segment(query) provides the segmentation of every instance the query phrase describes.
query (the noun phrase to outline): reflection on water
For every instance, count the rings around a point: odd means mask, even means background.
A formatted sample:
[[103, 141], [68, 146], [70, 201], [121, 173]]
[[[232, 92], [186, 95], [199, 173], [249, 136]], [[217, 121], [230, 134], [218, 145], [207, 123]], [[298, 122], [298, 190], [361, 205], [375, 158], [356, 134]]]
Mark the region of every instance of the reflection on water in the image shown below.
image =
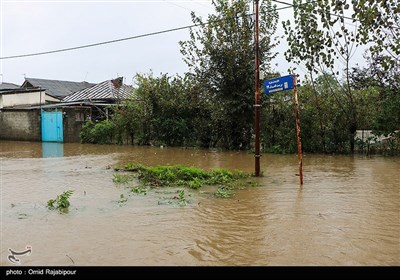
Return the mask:
[[[204, 168], [236, 168], [252, 173], [254, 166], [254, 155], [244, 152], [225, 152], [194, 149], [62, 144], [63, 150], [55, 146], [44, 147], [41, 143], [17, 142], [0, 142], [0, 177], [2, 196], [2, 235], [1, 265], [10, 265], [7, 259], [8, 249], [23, 250], [28, 245], [32, 246], [32, 255], [20, 257], [23, 265], [283, 265], [400, 265], [400, 185], [398, 176], [400, 168], [400, 158], [305, 155], [304, 160], [304, 187], [300, 192], [296, 155], [263, 155], [260, 165], [265, 177], [255, 178], [260, 186], [237, 191], [231, 199], [217, 199], [212, 194], [213, 188], [206, 187], [200, 191], [186, 190], [192, 203], [186, 207], [158, 204], [165, 198], [176, 196], [176, 189], [161, 189], [149, 190], [146, 195], [135, 195], [122, 185], [114, 184], [112, 165], [134, 162], [146, 164], [180, 164], [195, 165]], [[74, 189], [69, 213], [62, 215], [45, 208], [46, 202], [68, 189]], [[118, 203], [122, 193], [129, 200], [123, 205]]]
[[63, 143], [53, 142], [42, 142], [42, 156], [43, 158], [54, 157], [63, 157], [64, 155], [64, 145]]

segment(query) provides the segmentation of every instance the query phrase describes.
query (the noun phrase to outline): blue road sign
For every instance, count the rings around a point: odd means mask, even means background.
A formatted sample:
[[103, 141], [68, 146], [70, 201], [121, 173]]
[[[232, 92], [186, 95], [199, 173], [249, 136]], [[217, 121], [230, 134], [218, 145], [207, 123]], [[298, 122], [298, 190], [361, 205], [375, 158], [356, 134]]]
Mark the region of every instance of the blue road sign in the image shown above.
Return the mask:
[[267, 79], [264, 83], [265, 94], [271, 94], [277, 92], [293, 89], [293, 76], [291, 75], [286, 75], [288, 76], [283, 76], [281, 77], [268, 80]]

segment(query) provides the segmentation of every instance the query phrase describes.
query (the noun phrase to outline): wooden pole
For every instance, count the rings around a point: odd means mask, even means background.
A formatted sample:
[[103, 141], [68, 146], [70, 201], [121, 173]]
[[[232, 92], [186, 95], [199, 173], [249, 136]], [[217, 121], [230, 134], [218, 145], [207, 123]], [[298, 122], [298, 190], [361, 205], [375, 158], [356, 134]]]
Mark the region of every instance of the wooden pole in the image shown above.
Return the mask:
[[259, 55], [259, 0], [254, 0], [255, 10], [255, 106], [254, 104], [255, 110], [255, 175], [256, 177], [260, 176], [260, 106], [261, 108], [260, 101], [260, 74], [259, 70], [260, 66]]
[[299, 170], [300, 184], [300, 188], [302, 188], [303, 182], [302, 163], [302, 148], [300, 132], [300, 127], [299, 108], [298, 104], [297, 87], [297, 82], [296, 75], [294, 74], [292, 75], [293, 79], [293, 83], [294, 95], [295, 104], [296, 124], [296, 130], [297, 138], [298, 150]]

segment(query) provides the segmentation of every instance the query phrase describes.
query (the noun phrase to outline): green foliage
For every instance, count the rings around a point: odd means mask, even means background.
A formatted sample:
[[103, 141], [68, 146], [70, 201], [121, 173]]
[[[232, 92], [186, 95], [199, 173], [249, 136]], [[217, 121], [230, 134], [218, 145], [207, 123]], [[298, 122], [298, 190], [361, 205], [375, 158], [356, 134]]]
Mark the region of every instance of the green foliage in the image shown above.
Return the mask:
[[[198, 101], [202, 106], [198, 115], [206, 117], [206, 119], [197, 119], [196, 122], [199, 128], [198, 133], [201, 146], [209, 147], [219, 145], [229, 149], [246, 149], [250, 147], [254, 117], [253, 108], [255, 87], [254, 72], [254, 39], [253, 30], [254, 22], [250, 15], [248, 1], [240, 0], [232, 2], [221, 0], [213, 1], [215, 12], [207, 17], [207, 24], [199, 17], [192, 13], [192, 22], [198, 26], [190, 30], [190, 40], [180, 42], [181, 50], [185, 61], [189, 67], [196, 86], [195, 93]], [[278, 15], [270, 1], [260, 1], [260, 35], [261, 39], [259, 48], [262, 68], [269, 69], [270, 61], [274, 55], [271, 50], [274, 45], [273, 41]]]
[[292, 153], [297, 150], [295, 128], [295, 120], [293, 100], [293, 94], [290, 90], [285, 92], [273, 95], [263, 100], [261, 119], [262, 117], [261, 126], [261, 142], [264, 150], [273, 153]]
[[190, 202], [186, 199], [185, 195], [185, 191], [183, 190], [179, 190], [178, 193], [178, 198], [177, 196], [178, 202], [178, 204], [181, 206], [185, 206]]
[[238, 179], [243, 179], [249, 176], [249, 175], [242, 172], [243, 171], [235, 170], [231, 170], [223, 169], [217, 168], [219, 169], [212, 169], [207, 180], [207, 184], [213, 185], [218, 184], [225, 184], [234, 181]]
[[[314, 71], [318, 67], [326, 66], [330, 70], [338, 60], [349, 62], [358, 45], [366, 45], [372, 55], [380, 55], [384, 52], [388, 54], [380, 65], [387, 69], [391, 68], [400, 55], [400, 34], [398, 25], [400, 21], [400, 10], [398, 0], [370, 0], [354, 1], [350, 0], [338, 1], [323, 0], [319, 1], [310, 1], [294, 0], [293, 4], [294, 10], [294, 28], [289, 20], [283, 23], [290, 49], [285, 54], [289, 61], [304, 62], [309, 71]], [[345, 17], [352, 17], [358, 25], [350, 25], [345, 21]], [[348, 63], [346, 71], [350, 71]]]
[[132, 181], [132, 175], [128, 174], [119, 174], [115, 173], [117, 174], [113, 174], [113, 182], [121, 184], [124, 184], [130, 181]]
[[200, 188], [204, 183], [204, 179], [208, 174], [204, 171], [195, 167], [190, 167], [178, 165], [176, 166], [164, 166], [144, 167], [141, 171], [141, 175], [140, 177], [143, 181], [152, 185], [168, 186], [173, 185], [188, 185], [194, 188]]
[[[368, 143], [355, 142], [355, 132], [359, 129], [373, 130], [376, 135], [393, 135], [387, 140], [368, 147], [369, 151], [390, 154], [399, 153], [396, 131], [400, 130], [400, 99], [399, 28], [391, 28], [399, 23], [399, 6], [396, 0], [328, 1], [310, 1], [294, 0], [294, 18], [283, 23], [289, 47], [285, 55], [290, 62], [305, 64], [309, 72], [301, 82], [299, 97], [302, 141], [304, 152], [327, 153], [352, 153], [356, 147], [363, 151]], [[191, 72], [182, 76], [171, 77], [166, 74], [155, 77], [152, 73], [136, 75], [134, 93], [116, 108], [112, 120], [98, 123], [86, 122], [82, 130], [81, 137], [83, 143], [124, 143], [149, 145], [219, 147], [230, 149], [250, 149], [254, 132], [254, 22], [248, 1], [242, 0], [233, 1], [217, 0], [212, 2], [216, 12], [203, 19], [192, 13], [192, 20], [197, 26], [190, 30], [190, 40], [180, 42], [181, 52]], [[261, 143], [265, 152], [280, 153], [295, 153], [297, 149], [293, 95], [292, 90], [262, 97]], [[125, 166], [125, 170], [140, 170], [142, 177], [153, 185], [170, 184], [198, 189], [216, 179], [211, 179], [197, 170], [181, 170], [158, 168], [147, 170], [142, 166]], [[266, 79], [281, 76], [269, 68], [275, 44], [274, 34], [278, 15], [270, 1], [260, 1], [260, 53], [262, 70], [268, 74]], [[369, 49], [367, 55], [368, 67], [362, 68], [352, 64], [357, 45], [366, 45]], [[358, 24], [352, 26], [344, 17], [353, 17]], [[225, 180], [230, 175], [224, 174], [220, 179]]]
[[352, 1], [353, 8], [354, 12], [352, 17], [359, 20], [356, 40], [366, 45], [368, 44], [370, 53], [374, 56], [386, 54], [380, 64], [381, 67], [386, 70], [393, 68], [394, 64], [399, 63], [400, 51], [400, 32], [399, 28], [400, 18], [400, 6], [398, 0], [363, 0], [359, 1]]
[[120, 194], [120, 199], [118, 200], [118, 204], [120, 207], [125, 205], [128, 199], [123, 195], [125, 194]]
[[81, 130], [80, 135], [81, 143], [93, 143], [93, 137], [91, 132], [94, 127], [94, 123], [90, 120], [89, 120], [85, 122]]
[[131, 98], [126, 100], [121, 107], [116, 110], [113, 120], [115, 121], [120, 140], [127, 136], [131, 139], [130, 143], [137, 143], [142, 145], [155, 144], [161, 144], [171, 146], [182, 146], [194, 143], [195, 136], [193, 124], [194, 106], [191, 99], [189, 89], [190, 88], [189, 81], [185, 78], [177, 77], [171, 78], [164, 74], [157, 78], [151, 74], [145, 75], [136, 74], [135, 81], [137, 85]]
[[115, 134], [116, 129], [115, 124], [108, 120], [106, 120], [96, 123], [94, 123], [90, 120], [84, 124], [80, 134], [81, 142], [83, 143], [104, 144], [108, 144], [113, 143], [113, 137]]
[[[320, 76], [314, 80], [306, 79], [298, 90], [300, 111], [302, 147], [304, 152], [340, 153], [346, 154], [351, 152], [351, 144], [349, 134], [348, 104], [343, 104], [348, 97], [341, 89], [342, 85], [331, 76]], [[399, 92], [396, 88], [395, 75], [390, 75], [386, 72], [385, 78], [380, 81], [376, 77], [383, 77], [384, 73], [373, 74], [370, 67], [367, 72], [357, 68], [351, 78], [353, 86], [352, 93], [353, 101], [356, 105], [356, 117], [358, 124], [357, 129], [372, 130], [378, 135], [389, 135], [399, 130], [400, 114]], [[282, 93], [264, 98], [261, 131], [263, 150], [273, 153], [295, 153], [297, 149], [293, 97], [293, 92]], [[387, 145], [383, 142], [371, 146], [370, 153], [388, 153], [382, 148], [378, 145]], [[362, 151], [362, 143], [355, 141], [354, 144], [358, 151]], [[387, 149], [396, 149], [396, 145], [389, 145]], [[366, 142], [363, 149], [367, 148]], [[390, 153], [397, 153], [395, 150]]]
[[57, 209], [61, 212], [67, 212], [70, 205], [69, 199], [73, 193], [75, 191], [71, 190], [68, 190], [64, 192], [56, 197], [56, 199], [52, 199], [48, 200], [47, 205], [48, 209], [52, 210]]
[[139, 173], [138, 179], [146, 185], [155, 186], [185, 186], [194, 189], [198, 189], [205, 185], [229, 184], [242, 179], [248, 178], [251, 175], [238, 170], [217, 169], [213, 169], [210, 171], [206, 171], [196, 167], [190, 167], [181, 165], [169, 166], [158, 166], [148, 167], [140, 165], [129, 164], [131, 170]]
[[228, 198], [233, 196], [233, 189], [231, 187], [223, 186], [221, 188], [220, 186], [214, 194], [216, 197], [221, 198]]
[[131, 192], [135, 194], [141, 194], [146, 195], [147, 193], [147, 188], [143, 187], [135, 187], [131, 189]]
[[[317, 86], [312, 85], [315, 93], [315, 107], [317, 111], [317, 119], [320, 125], [320, 142], [323, 146], [324, 151], [333, 148], [338, 148], [339, 152], [347, 151], [354, 152], [356, 130], [363, 126], [363, 115], [359, 112], [364, 109], [358, 93], [353, 86], [351, 74], [352, 60], [358, 45], [368, 46], [371, 56], [380, 58], [374, 66], [379, 67], [386, 71], [393, 69], [400, 59], [399, 5], [397, 0], [386, 1], [382, 0], [374, 1], [367, 0], [357, 1], [346, 0], [342, 1], [310, 1], [294, 0], [293, 4], [294, 10], [294, 22], [287, 20], [283, 24], [289, 47], [285, 54], [287, 59], [298, 64], [304, 63], [308, 70], [312, 83], [317, 82], [321, 85], [325, 83], [325, 89], [329, 93], [330, 103], [340, 111], [339, 115], [334, 116], [339, 123], [339, 127], [345, 130], [326, 129], [327, 125], [322, 107], [318, 98], [321, 94]], [[358, 25], [350, 25], [345, 21], [345, 17], [352, 17]], [[333, 142], [328, 143], [323, 139], [327, 136], [326, 132], [334, 132], [328, 138], [334, 138]], [[319, 78], [314, 79], [313, 74], [320, 74]], [[349, 147], [341, 144], [348, 142]], [[326, 81], [316, 81], [322, 78]], [[343, 142], [342, 137], [347, 138]], [[343, 121], [345, 126], [340, 125]], [[338, 72], [337, 69], [344, 69]]]

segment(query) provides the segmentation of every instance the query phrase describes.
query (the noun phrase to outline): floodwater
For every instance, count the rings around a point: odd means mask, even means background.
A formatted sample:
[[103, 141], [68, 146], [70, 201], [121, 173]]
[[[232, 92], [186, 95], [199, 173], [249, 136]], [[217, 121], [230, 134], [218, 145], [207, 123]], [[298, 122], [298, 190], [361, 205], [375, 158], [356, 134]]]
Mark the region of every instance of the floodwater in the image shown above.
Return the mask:
[[[244, 152], [228, 152], [192, 149], [19, 142], [1, 142], [0, 147], [1, 225], [1, 265], [12, 265], [8, 258], [11, 250], [21, 252], [31, 247], [32, 253], [16, 256], [22, 265], [55, 265], [59, 266], [80, 265], [134, 266], [139, 265], [218, 266], [267, 265], [368, 265], [399, 266], [400, 260], [400, 158], [304, 155], [304, 187], [300, 190], [296, 155], [262, 155], [261, 166], [264, 176], [256, 179], [258, 186], [235, 191], [234, 197], [225, 199], [215, 198], [210, 187], [201, 191], [185, 190], [190, 196], [191, 204], [184, 206], [159, 202], [177, 195], [174, 189], [152, 189], [145, 195], [129, 195], [127, 187], [113, 182], [113, 166], [130, 162], [167, 165], [176, 164], [195, 165], [204, 168], [235, 168], [252, 173], [254, 166], [254, 155]], [[62, 214], [46, 209], [46, 201], [69, 189], [74, 190], [69, 213]], [[127, 199], [126, 203], [119, 203], [122, 194]]]

